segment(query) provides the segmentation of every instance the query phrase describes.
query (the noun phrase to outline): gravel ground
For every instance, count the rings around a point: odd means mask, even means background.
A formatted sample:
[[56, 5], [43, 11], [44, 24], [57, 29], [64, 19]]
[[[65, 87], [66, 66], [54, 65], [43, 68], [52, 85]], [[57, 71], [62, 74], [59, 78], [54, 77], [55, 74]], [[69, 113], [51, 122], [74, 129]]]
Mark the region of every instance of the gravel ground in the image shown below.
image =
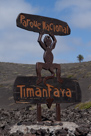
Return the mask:
[[[31, 106], [30, 108], [26, 108], [19, 110], [20, 109], [14, 110], [8, 110], [0, 109], [0, 128], [1, 134], [3, 134], [5, 136], [17, 136], [21, 134], [23, 136], [23, 133], [21, 131], [10, 134], [10, 128], [15, 125], [23, 127], [22, 125], [30, 126], [32, 125], [36, 125], [37, 123], [36, 106], [33, 110]], [[71, 130], [71, 131], [66, 128], [60, 129], [58, 133], [57, 130], [55, 133], [59, 134], [62, 133], [66, 135], [67, 134], [69, 134], [68, 136], [70, 136], [70, 134], [68, 133], [74, 134], [74, 136], [91, 136], [91, 108], [83, 110], [76, 109], [72, 108], [68, 108], [61, 111], [61, 121], [64, 122], [68, 122], [70, 126], [70, 122], [74, 122], [74, 123], [79, 126], [74, 130], [76, 131]], [[55, 108], [53, 108], [50, 110], [45, 108], [43, 109], [42, 107], [42, 123], [41, 125], [43, 126], [48, 125], [46, 126], [51, 126], [53, 127], [55, 123], [56, 117], [55, 112]], [[37, 135], [37, 131], [32, 129], [30, 131], [28, 130], [27, 129], [26, 134], [32, 133]], [[40, 131], [45, 131], [43, 130], [39, 130], [40, 133], [43, 133]], [[45, 121], [49, 121], [50, 122], [48, 122]], [[46, 123], [45, 123], [43, 122], [47, 122]], [[45, 135], [46, 131], [44, 134]], [[62, 128], [61, 126], [60, 128]], [[43, 134], [39, 134], [41, 135]], [[48, 135], [50, 135], [49, 133]]]

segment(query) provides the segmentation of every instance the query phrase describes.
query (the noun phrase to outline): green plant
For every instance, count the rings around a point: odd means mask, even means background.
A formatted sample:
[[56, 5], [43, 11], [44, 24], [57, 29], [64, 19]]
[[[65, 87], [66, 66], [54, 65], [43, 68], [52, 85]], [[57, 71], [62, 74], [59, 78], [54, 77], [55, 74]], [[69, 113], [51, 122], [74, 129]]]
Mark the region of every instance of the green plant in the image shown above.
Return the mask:
[[72, 75], [68, 75], [67, 78], [72, 78], [74, 76]]
[[80, 53], [77, 57], [79, 61], [79, 62], [83, 61], [84, 58]]
[[90, 102], [80, 103], [75, 106], [75, 108], [83, 109], [87, 109], [91, 107], [91, 100]]

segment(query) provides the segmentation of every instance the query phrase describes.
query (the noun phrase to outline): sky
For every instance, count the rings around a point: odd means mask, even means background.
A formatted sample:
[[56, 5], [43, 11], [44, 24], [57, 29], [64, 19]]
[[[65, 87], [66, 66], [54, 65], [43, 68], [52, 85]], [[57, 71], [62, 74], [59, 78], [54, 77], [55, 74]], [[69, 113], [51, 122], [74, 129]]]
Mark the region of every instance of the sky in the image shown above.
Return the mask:
[[30, 14], [37, 15], [54, 18], [67, 22], [71, 30], [71, 34], [66, 36], [55, 36], [57, 40], [57, 43], [55, 48], [53, 51], [54, 59], [54, 63], [74, 63], [78, 62], [77, 57], [79, 54], [83, 55], [84, 59], [83, 61], [91, 61], [91, 0], [0, 0], [0, 62], [4, 62], [30, 64], [36, 64], [36, 62], [43, 62], [43, 55], [44, 51], [43, 50], [40, 46], [37, 41], [39, 34], [35, 32], [25, 30], [20, 28], [16, 26], [16, 20], [17, 16], [21, 13], [25, 13]]

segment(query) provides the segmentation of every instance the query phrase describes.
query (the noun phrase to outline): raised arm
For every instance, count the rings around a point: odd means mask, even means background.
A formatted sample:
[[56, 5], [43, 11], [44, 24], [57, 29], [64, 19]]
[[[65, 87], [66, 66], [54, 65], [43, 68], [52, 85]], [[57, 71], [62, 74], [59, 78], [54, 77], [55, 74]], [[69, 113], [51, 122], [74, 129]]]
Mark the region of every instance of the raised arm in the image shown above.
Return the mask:
[[42, 41], [41, 39], [42, 39], [43, 34], [41, 33], [39, 33], [38, 42], [43, 49], [46, 50], [46, 46], [45, 45]]
[[54, 35], [50, 33], [49, 35], [52, 37], [53, 41], [52, 46], [51, 44], [51, 49], [54, 49], [57, 42], [57, 41]]

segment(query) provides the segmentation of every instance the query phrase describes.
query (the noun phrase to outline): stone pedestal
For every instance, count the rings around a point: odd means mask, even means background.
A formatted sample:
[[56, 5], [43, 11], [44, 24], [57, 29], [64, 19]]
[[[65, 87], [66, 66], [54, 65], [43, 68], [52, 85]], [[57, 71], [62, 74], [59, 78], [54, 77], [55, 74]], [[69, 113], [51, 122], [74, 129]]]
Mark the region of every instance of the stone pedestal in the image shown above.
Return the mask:
[[76, 128], [78, 127], [78, 125], [72, 122], [56, 122], [47, 121], [43, 122], [40, 122], [34, 125], [21, 125], [17, 126], [19, 125], [13, 125], [15, 126], [11, 127], [10, 133], [12, 134], [13, 133], [17, 133], [15, 132], [19, 131], [25, 134], [32, 134], [36, 136], [37, 135], [42, 135], [46, 136], [47, 135], [51, 135], [49, 134], [54, 135], [54, 134], [57, 135], [66, 136], [68, 132], [70, 132], [74, 133]]

